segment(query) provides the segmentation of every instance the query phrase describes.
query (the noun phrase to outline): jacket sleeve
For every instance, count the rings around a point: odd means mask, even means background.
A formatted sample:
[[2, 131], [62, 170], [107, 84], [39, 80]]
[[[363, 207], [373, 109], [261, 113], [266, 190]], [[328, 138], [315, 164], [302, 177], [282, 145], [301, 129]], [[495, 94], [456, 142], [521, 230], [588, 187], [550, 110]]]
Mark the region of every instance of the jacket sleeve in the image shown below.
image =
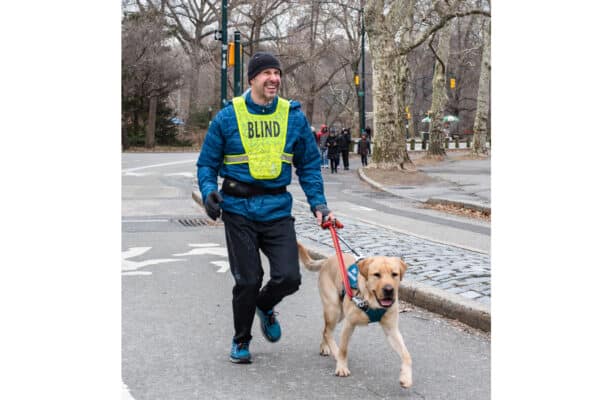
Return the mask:
[[293, 163], [296, 169], [296, 174], [299, 178], [299, 182], [305, 194], [312, 211], [314, 212], [317, 205], [327, 205], [324, 193], [324, 188], [320, 164], [321, 164], [320, 153], [314, 140], [307, 119], [302, 113], [300, 116], [300, 128], [299, 138], [294, 150]]
[[213, 191], [218, 189], [217, 176], [223, 162], [224, 156], [224, 140], [221, 128], [219, 115], [218, 114], [210, 125], [201, 150], [197, 163], [197, 177], [199, 188], [202, 194], [203, 203], [208, 195]]

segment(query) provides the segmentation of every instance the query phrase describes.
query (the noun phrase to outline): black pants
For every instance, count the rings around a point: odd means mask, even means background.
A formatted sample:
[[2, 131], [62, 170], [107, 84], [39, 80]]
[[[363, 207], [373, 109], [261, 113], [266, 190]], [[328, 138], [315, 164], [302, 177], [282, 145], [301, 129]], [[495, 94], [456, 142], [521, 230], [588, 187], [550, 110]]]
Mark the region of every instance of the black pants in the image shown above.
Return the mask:
[[342, 150], [341, 152], [342, 156], [343, 164], [345, 170], [349, 169], [349, 151], [347, 150]]
[[361, 155], [361, 161], [363, 166], [367, 166], [368, 164], [368, 156], [366, 155]]
[[337, 168], [339, 164], [339, 154], [337, 157], [335, 156], [332, 158], [330, 158], [330, 164], [331, 172], [337, 172]]
[[[301, 283], [296, 236], [293, 216], [267, 222], [260, 222], [252, 221], [240, 215], [224, 212], [222, 218], [224, 222], [230, 267], [236, 284], [233, 289], [234, 341], [237, 343], [250, 341], [252, 337], [251, 333], [256, 307], [267, 312], [281, 301], [284, 297], [297, 291]], [[270, 266], [270, 279], [265, 286], [261, 288], [264, 273], [261, 262], [259, 248], [268, 259]]]

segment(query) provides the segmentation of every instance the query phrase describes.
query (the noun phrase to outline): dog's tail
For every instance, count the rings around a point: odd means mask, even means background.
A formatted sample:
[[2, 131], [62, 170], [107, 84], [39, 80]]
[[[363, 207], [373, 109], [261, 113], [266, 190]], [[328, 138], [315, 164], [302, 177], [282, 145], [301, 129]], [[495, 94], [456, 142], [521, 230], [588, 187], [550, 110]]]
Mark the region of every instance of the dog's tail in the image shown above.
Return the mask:
[[326, 259], [317, 260], [313, 260], [309, 254], [308, 250], [304, 246], [298, 242], [297, 244], [298, 246], [299, 256], [301, 261], [307, 270], [315, 272], [320, 270], [322, 265]]

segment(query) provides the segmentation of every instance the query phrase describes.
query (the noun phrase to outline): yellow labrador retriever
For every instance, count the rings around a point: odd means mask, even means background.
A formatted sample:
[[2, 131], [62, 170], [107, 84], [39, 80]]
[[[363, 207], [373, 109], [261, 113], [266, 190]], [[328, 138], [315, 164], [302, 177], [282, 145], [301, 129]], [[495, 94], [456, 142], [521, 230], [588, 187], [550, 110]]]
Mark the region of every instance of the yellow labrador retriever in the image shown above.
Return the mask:
[[[366, 325], [370, 322], [368, 314], [356, 306], [347, 295], [342, 296], [343, 282], [338, 261], [336, 255], [320, 260], [313, 260], [305, 247], [298, 243], [300, 260], [309, 271], [319, 271], [319, 289], [323, 307], [325, 324], [320, 349], [320, 354], [326, 356], [333, 354], [337, 361], [335, 375], [342, 377], [350, 376], [350, 372], [348, 368], [347, 355], [348, 345], [350, 337], [357, 325]], [[359, 272], [358, 277], [358, 288], [352, 291], [367, 301], [371, 309], [386, 309], [379, 322], [391, 346], [401, 358], [401, 366], [399, 380], [402, 387], [407, 388], [412, 385], [412, 360], [398, 328], [398, 318], [399, 308], [397, 300], [399, 284], [407, 268], [406, 264], [398, 257], [375, 256], [363, 259], [357, 263]], [[339, 349], [334, 339], [333, 334], [336, 324], [344, 318], [344, 324], [341, 332]], [[347, 268], [355, 262], [355, 258], [348, 254], [343, 254], [344, 262]]]

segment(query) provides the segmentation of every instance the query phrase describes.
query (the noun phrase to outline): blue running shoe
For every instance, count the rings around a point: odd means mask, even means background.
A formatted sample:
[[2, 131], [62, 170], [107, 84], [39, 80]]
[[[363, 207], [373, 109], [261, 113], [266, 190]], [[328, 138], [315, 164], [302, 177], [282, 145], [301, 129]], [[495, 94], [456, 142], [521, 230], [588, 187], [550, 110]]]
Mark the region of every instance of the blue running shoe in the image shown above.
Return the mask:
[[256, 312], [260, 319], [261, 325], [261, 329], [264, 336], [268, 341], [273, 342], [277, 342], [281, 337], [281, 330], [280, 325], [277, 320], [273, 309], [268, 311], [264, 312], [257, 307]]
[[249, 351], [249, 343], [236, 343], [232, 341], [230, 356], [230, 361], [234, 363], [244, 364], [251, 363], [251, 355]]

